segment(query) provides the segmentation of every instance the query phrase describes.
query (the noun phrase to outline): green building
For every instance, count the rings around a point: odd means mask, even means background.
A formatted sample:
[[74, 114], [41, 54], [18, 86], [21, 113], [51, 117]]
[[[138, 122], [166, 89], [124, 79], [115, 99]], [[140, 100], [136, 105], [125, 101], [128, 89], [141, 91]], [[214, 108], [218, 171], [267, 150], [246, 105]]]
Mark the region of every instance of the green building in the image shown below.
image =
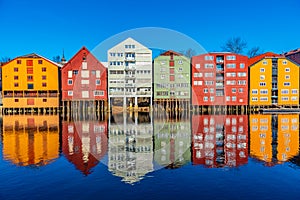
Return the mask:
[[171, 51], [167, 51], [160, 55], [154, 59], [154, 106], [158, 107], [159, 105], [166, 109], [178, 110], [181, 109], [187, 109], [190, 102], [190, 66], [190, 59], [178, 53]]

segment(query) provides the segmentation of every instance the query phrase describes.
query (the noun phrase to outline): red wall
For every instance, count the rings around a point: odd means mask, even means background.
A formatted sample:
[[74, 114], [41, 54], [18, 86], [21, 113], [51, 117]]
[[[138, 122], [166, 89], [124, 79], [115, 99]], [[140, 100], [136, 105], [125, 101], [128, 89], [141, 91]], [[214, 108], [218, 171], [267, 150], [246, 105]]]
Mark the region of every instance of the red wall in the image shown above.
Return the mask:
[[[247, 63], [248, 61], [248, 57], [232, 53], [211, 53], [192, 57], [192, 96], [193, 96], [192, 100], [192, 104], [195, 105], [246, 105], [248, 104], [248, 67]], [[216, 57], [223, 55], [224, 57], [224, 96], [216, 96]], [[214, 93], [212, 94], [208, 93], [204, 93], [204, 88], [214, 88]], [[236, 69], [227, 69], [226, 64], [236, 63]], [[225, 74], [229, 72], [236, 72], [236, 77], [227, 77]], [[227, 85], [225, 82], [229, 80], [236, 80], [236, 85]], [[236, 56], [236, 60], [226, 60], [226, 56], [231, 55]], [[238, 77], [237, 72], [245, 72], [247, 77]], [[205, 69], [205, 64], [212, 64], [215, 66], [211, 69]], [[245, 80], [247, 85], [238, 85], [238, 80]], [[209, 73], [210, 72], [214, 73], [214, 77], [205, 77], [205, 73]], [[205, 85], [205, 81], [213, 81], [213, 85], [207, 86]], [[212, 60], [205, 60], [205, 56], [212, 56], [215, 58]], [[202, 73], [203, 77], [194, 77], [194, 73]], [[194, 81], [203, 81], [202, 85], [194, 85]], [[244, 63], [245, 66], [242, 70], [240, 67], [240, 63]], [[211, 95], [214, 97], [214, 101], [212, 103], [210, 100]], [[200, 64], [200, 69], [196, 69], [196, 64]], [[232, 93], [232, 88], [236, 88], [236, 93]], [[243, 93], [239, 93], [239, 88], [243, 88]], [[230, 101], [226, 101], [226, 96], [230, 96]], [[236, 101], [232, 101], [232, 96], [236, 96]], [[208, 101], [204, 101], [205, 96], [209, 97]]]
[[[78, 100], [82, 99], [89, 100], [107, 100], [107, 68], [102, 65], [84, 46], [80, 51], [76, 53], [74, 57], [67, 63], [62, 67], [61, 72], [62, 99], [63, 100]], [[90, 84], [86, 85], [82, 85], [80, 81], [84, 78], [81, 78], [81, 69], [83, 57], [86, 57], [87, 64], [87, 68], [90, 72], [89, 79]], [[100, 78], [101, 84], [96, 86], [96, 75], [92, 75], [91, 72], [93, 70], [100, 70]], [[98, 96], [94, 97], [93, 90], [100, 90], [104, 91], [104, 96]], [[68, 78], [68, 70], [78, 70], [79, 73], [76, 75], [73, 74], [72, 78]], [[89, 92], [89, 98], [82, 98], [82, 91], [86, 90], [90, 91]], [[73, 85], [68, 85], [68, 79], [73, 79]], [[68, 96], [68, 91], [73, 90], [73, 96]]]

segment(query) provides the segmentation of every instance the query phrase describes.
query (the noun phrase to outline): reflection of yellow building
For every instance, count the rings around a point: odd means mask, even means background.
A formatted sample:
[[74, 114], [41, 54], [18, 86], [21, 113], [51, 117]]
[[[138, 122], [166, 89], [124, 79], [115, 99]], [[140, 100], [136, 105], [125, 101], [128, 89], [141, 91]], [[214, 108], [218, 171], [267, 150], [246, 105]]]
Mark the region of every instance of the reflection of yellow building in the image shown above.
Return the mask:
[[278, 115], [278, 142], [277, 153], [278, 151], [277, 157], [278, 161], [285, 161], [297, 155], [299, 150], [299, 124], [299, 115]]
[[54, 159], [58, 158], [59, 154], [59, 115], [45, 116], [27, 116], [23, 115], [13, 116], [3, 115], [3, 153], [4, 159], [8, 160], [17, 165], [23, 166], [34, 165], [38, 166], [47, 164]]
[[297, 155], [299, 151], [299, 116], [297, 115], [250, 115], [250, 155], [266, 162], [272, 162], [272, 158], [278, 162], [283, 162]]
[[271, 125], [272, 117], [271, 115], [250, 115], [249, 117], [250, 133], [250, 155], [259, 159], [267, 162], [271, 162], [272, 160], [272, 129]]

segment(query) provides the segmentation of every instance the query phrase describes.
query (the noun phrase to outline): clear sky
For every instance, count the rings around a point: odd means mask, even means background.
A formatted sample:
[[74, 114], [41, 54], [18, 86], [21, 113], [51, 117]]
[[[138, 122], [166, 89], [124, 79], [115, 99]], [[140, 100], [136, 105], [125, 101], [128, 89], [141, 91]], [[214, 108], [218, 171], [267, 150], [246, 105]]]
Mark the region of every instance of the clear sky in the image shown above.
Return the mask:
[[144, 27], [158, 27], [171, 29], [186, 34], [198, 42], [208, 51], [218, 51], [228, 38], [239, 36], [248, 43], [248, 47], [258, 46], [265, 51], [280, 53], [294, 49], [300, 48], [300, 0], [207, 0], [175, 1], [153, 0], [130, 0], [124, 1], [112, 0], [14, 0], [0, 0], [0, 32], [0, 57], [14, 57], [34, 52], [49, 58], [61, 54], [64, 48], [66, 58], [70, 59], [83, 45], [91, 50], [104, 40], [114, 35], [127, 30]]

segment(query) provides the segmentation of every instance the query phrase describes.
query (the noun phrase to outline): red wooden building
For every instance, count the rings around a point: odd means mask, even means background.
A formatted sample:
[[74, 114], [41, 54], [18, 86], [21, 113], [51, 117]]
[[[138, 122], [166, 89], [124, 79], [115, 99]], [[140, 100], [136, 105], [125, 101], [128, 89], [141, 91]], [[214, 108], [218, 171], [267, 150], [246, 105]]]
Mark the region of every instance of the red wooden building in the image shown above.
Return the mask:
[[196, 165], [200, 164], [204, 165], [208, 167], [236, 167], [248, 163], [248, 115], [192, 115], [192, 162]]
[[90, 53], [86, 47], [82, 47], [61, 69], [61, 78], [62, 96], [62, 100], [63, 106], [69, 109], [73, 106], [80, 110], [87, 106], [92, 106], [102, 110], [106, 107], [107, 101], [107, 68], [91, 53]]
[[108, 143], [107, 130], [107, 122], [105, 121], [101, 122], [97, 121], [82, 121], [70, 122], [64, 121], [62, 124], [62, 149], [63, 153], [68, 160], [75, 165], [76, 169], [80, 170], [83, 174], [87, 175], [91, 173], [91, 169], [97, 165], [107, 152]]
[[222, 52], [218, 53], [212, 53], [204, 54], [192, 57], [192, 104], [195, 106], [212, 106], [216, 105], [239, 106], [244, 106], [248, 104], [248, 58], [249, 57], [233, 53]]

